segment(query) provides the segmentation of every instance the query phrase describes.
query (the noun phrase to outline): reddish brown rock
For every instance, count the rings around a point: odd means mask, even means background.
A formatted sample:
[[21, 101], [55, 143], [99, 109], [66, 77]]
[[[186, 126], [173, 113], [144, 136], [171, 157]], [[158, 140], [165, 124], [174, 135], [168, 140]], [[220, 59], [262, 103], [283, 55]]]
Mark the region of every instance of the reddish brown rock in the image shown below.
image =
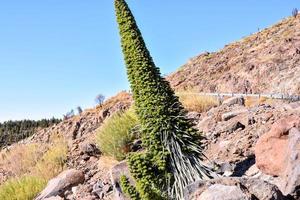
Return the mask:
[[274, 123], [270, 131], [260, 137], [257, 143], [255, 148], [256, 164], [259, 169], [266, 174], [278, 176], [283, 175], [284, 172], [287, 166], [288, 150], [288, 136], [289, 130], [295, 127], [300, 128], [300, 116], [289, 116], [284, 118], [283, 118], [278, 121]]

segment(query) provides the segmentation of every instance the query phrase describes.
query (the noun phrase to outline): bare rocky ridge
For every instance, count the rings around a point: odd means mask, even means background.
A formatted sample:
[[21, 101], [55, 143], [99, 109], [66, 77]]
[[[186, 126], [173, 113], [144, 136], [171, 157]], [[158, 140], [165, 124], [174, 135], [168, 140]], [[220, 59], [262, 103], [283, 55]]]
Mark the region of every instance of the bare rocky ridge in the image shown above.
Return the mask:
[[254, 34], [239, 41], [226, 45], [224, 49], [214, 53], [207, 52], [193, 58], [175, 72], [169, 75], [167, 79], [176, 90], [192, 90], [196, 92], [204, 92], [255, 93], [273, 93], [296, 94], [300, 94], [300, 14], [297, 18], [291, 17], [285, 19], [271, 27]]

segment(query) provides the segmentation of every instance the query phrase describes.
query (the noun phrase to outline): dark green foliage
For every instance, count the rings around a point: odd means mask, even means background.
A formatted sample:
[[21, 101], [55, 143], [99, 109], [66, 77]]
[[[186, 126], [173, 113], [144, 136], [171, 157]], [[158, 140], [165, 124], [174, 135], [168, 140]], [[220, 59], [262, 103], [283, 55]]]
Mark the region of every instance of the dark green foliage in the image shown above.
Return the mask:
[[41, 128], [46, 128], [58, 123], [62, 120], [53, 118], [51, 119], [44, 119], [36, 121], [32, 120], [11, 121], [0, 123], [0, 148], [4, 146], [12, 144], [32, 135], [36, 131]]
[[131, 154], [128, 159], [129, 166], [131, 173], [136, 180], [136, 190], [139, 192], [141, 199], [153, 199], [174, 198], [181, 199], [183, 194], [182, 190], [188, 184], [198, 179], [209, 176], [209, 172], [201, 163], [201, 152], [199, 135], [196, 130], [192, 128], [193, 124], [185, 117], [186, 113], [178, 99], [175, 95], [169, 84], [160, 74], [159, 70], [155, 65], [147, 48], [133, 16], [125, 0], [115, 0], [115, 5], [117, 20], [119, 25], [123, 54], [124, 54], [128, 77], [131, 87], [138, 117], [142, 127], [142, 140], [146, 152]]
[[139, 194], [138, 193], [135, 188], [136, 187], [131, 186], [128, 179], [124, 174], [120, 179], [121, 187], [124, 188], [124, 193], [128, 195], [129, 196], [131, 200], [139, 200], [140, 198]]
[[128, 162], [131, 174], [132, 174], [137, 183], [136, 184], [136, 189], [138, 192], [141, 199], [150, 200], [157, 200], [162, 199], [164, 198], [162, 197], [166, 195], [165, 193], [161, 191], [162, 186], [161, 188], [160, 186], [165, 184], [164, 180], [165, 178], [166, 169], [164, 168], [160, 168], [159, 165], [156, 165], [156, 161], [153, 156], [153, 154], [143, 152], [141, 153], [132, 153], [128, 158]]

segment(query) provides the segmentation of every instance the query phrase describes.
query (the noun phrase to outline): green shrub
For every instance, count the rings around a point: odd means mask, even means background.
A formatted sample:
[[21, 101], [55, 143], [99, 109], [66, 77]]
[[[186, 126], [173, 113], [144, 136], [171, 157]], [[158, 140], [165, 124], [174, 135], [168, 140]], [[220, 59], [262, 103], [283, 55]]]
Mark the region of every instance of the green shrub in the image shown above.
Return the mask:
[[134, 129], [138, 126], [138, 121], [133, 109], [129, 109], [128, 111], [116, 113], [108, 119], [104, 123], [97, 134], [97, 143], [104, 154], [115, 158], [118, 160], [123, 160], [128, 152], [130, 151], [130, 145], [136, 136], [132, 133]]
[[3, 200], [32, 200], [45, 186], [47, 182], [46, 180], [39, 178], [28, 176], [24, 176], [18, 179], [12, 179], [6, 182], [2, 185], [0, 187], [0, 199]]
[[[155, 65], [142, 37], [141, 33], [131, 12], [125, 0], [115, 0], [115, 10], [121, 38], [121, 44], [126, 64], [128, 77], [131, 87], [138, 117], [141, 124], [142, 136], [142, 141], [145, 148], [145, 152], [133, 153], [129, 156], [128, 160], [130, 172], [136, 181], [136, 188], [142, 200], [169, 199], [182, 199], [184, 187], [197, 180], [210, 177], [211, 171], [203, 164], [202, 159], [203, 158], [199, 134], [193, 127], [193, 123], [186, 118], [186, 112], [171, 88], [168, 82], [160, 75], [160, 71]], [[124, 188], [125, 192], [129, 188]]]

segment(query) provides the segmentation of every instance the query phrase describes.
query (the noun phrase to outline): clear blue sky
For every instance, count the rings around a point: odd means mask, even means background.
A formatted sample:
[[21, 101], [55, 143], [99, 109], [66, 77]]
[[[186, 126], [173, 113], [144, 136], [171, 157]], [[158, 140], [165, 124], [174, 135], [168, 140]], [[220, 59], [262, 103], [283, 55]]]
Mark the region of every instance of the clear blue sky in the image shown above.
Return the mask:
[[[0, 6], [0, 121], [12, 119], [21, 119], [25, 118], [36, 119], [53, 116], [60, 117], [65, 113], [78, 105], [86, 108], [94, 106], [94, 97], [99, 93], [110, 96], [123, 89], [128, 89], [128, 85], [120, 47], [117, 27], [114, 16], [113, 0], [2, 0]], [[300, 2], [296, 0], [212, 0], [208, 1], [192, 0], [128, 0], [137, 20], [147, 44], [157, 65], [161, 68], [163, 74], [170, 73], [183, 64], [190, 58], [204, 51], [216, 51], [228, 43], [236, 40], [257, 31], [257, 29], [266, 27], [289, 15], [294, 7], [300, 7]]]

